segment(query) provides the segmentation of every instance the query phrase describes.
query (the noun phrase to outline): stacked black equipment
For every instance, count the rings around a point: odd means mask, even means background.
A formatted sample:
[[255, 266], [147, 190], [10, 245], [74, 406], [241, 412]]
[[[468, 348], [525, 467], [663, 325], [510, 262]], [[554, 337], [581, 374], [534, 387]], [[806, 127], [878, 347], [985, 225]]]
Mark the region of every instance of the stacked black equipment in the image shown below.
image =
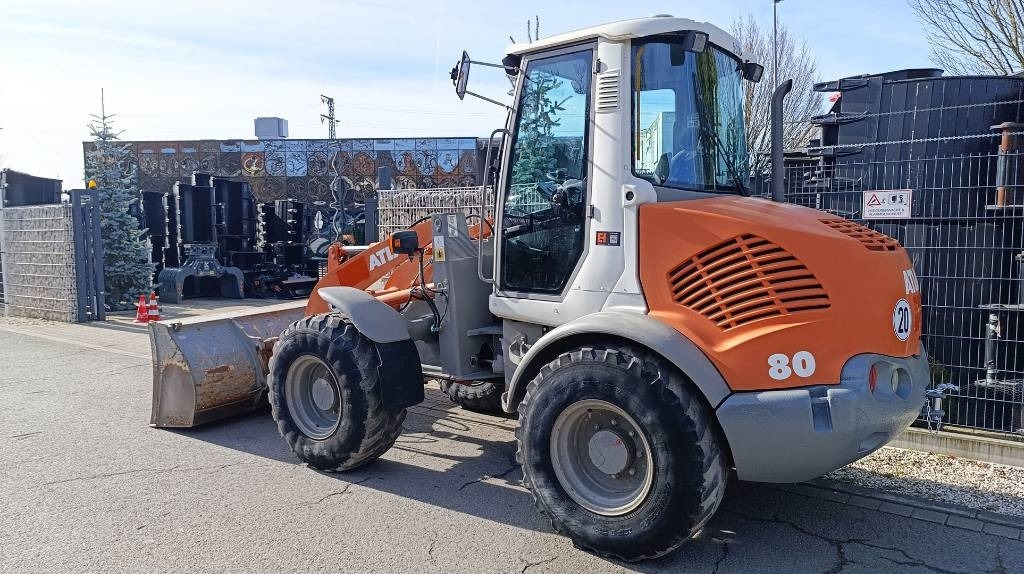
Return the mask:
[[215, 296], [231, 298], [244, 298], [244, 277], [242, 271], [236, 267], [223, 265], [218, 258], [218, 215], [222, 210], [216, 197], [211, 176], [195, 172], [191, 184], [177, 182], [172, 190], [173, 202], [176, 207], [179, 252], [185, 261], [178, 268], [165, 265], [158, 276], [161, 297], [165, 302], [176, 303], [188, 297]]
[[304, 203], [291, 199], [282, 199], [275, 202], [259, 204], [258, 213], [257, 247], [264, 253], [269, 265], [264, 267], [261, 274], [250, 281], [249, 287], [263, 296], [288, 297], [307, 297], [318, 280], [317, 264], [306, 256], [306, 237], [313, 229], [311, 221], [314, 211]]
[[171, 193], [143, 192], [141, 196], [142, 226], [147, 229], [152, 245], [152, 260], [156, 267], [156, 278], [166, 302], [177, 302], [184, 298], [208, 295], [239, 297], [237, 283], [246, 296], [284, 298], [307, 297], [316, 283], [321, 262], [308, 253], [307, 240], [316, 230], [313, 224], [316, 208], [291, 199], [258, 204], [247, 182], [195, 172], [190, 183], [177, 182]]
[[215, 177], [212, 182], [215, 193], [216, 226], [220, 260], [224, 265], [237, 267], [245, 271], [253, 269], [265, 262], [263, 253], [255, 249], [257, 221], [252, 193], [248, 183]]
[[152, 191], [142, 191], [140, 195], [141, 217], [141, 223], [149, 238], [151, 246], [151, 261], [154, 265], [154, 273], [157, 277], [164, 266], [164, 251], [168, 245], [168, 227], [167, 216], [163, 193]]

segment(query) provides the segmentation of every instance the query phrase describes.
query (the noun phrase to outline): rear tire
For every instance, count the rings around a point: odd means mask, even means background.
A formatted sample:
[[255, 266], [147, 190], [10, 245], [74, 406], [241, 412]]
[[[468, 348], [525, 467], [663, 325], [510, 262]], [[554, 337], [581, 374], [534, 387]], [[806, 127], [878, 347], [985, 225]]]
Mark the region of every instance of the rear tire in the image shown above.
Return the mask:
[[283, 332], [275, 346], [269, 363], [268, 398], [281, 435], [299, 458], [314, 468], [327, 471], [351, 470], [374, 460], [386, 452], [400, 435], [406, 411], [389, 412], [383, 408], [381, 400], [379, 366], [384, 358], [379, 356], [378, 347], [342, 317], [328, 313], [304, 318], [292, 324]]
[[652, 558], [667, 554], [698, 533], [718, 508], [726, 487], [726, 459], [707, 411], [678, 372], [662, 358], [627, 347], [596, 345], [572, 350], [543, 367], [529, 386], [519, 407], [518, 456], [538, 509], [550, 519], [555, 530], [570, 537], [575, 546], [604, 556], [630, 561]]
[[502, 412], [501, 401], [501, 395], [504, 389], [504, 385], [495, 382], [481, 381], [466, 384], [442, 381], [441, 389], [449, 398], [453, 402], [468, 410], [485, 413], [493, 413]]

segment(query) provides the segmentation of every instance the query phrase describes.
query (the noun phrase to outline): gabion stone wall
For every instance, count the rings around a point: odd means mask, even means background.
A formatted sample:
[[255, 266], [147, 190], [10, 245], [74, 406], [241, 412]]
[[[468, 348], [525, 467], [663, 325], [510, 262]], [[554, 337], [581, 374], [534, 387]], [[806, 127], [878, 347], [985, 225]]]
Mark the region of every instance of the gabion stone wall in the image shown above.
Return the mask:
[[78, 321], [74, 234], [73, 230], [72, 207], [67, 204], [7, 208], [0, 209], [0, 250], [3, 254], [4, 297], [8, 315], [71, 322]]

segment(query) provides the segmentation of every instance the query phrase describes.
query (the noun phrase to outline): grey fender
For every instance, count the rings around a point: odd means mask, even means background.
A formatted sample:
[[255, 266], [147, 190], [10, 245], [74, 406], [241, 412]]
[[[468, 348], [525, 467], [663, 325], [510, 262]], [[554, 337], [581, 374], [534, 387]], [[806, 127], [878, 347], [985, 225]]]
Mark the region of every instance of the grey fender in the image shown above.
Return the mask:
[[364, 336], [377, 343], [391, 343], [410, 339], [407, 321], [394, 309], [364, 291], [350, 287], [339, 286], [318, 289], [318, 293], [323, 300], [331, 306], [333, 311], [348, 319]]
[[526, 373], [536, 373], [540, 366], [532, 364], [545, 355], [544, 350], [567, 338], [582, 335], [592, 335], [597, 339], [604, 335], [632, 341], [660, 355], [674, 365], [696, 385], [713, 409], [723, 402], [732, 392], [716, 368], [702, 351], [689, 339], [665, 323], [649, 315], [622, 311], [605, 311], [582, 317], [551, 330], [533, 344], [519, 362], [503, 397], [503, 407], [508, 412], [515, 411], [528, 383]]

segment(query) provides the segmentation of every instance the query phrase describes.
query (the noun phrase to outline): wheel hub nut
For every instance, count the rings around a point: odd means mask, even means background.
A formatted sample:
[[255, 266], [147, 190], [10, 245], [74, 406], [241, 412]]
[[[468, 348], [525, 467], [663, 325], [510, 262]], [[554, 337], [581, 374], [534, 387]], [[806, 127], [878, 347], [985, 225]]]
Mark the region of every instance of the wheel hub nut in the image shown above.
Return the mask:
[[590, 438], [588, 448], [591, 461], [597, 469], [606, 474], [611, 475], [619, 474], [630, 465], [632, 457], [632, 452], [626, 441], [617, 433], [605, 429], [597, 432]]
[[331, 410], [335, 405], [335, 394], [331, 384], [323, 378], [319, 378], [313, 382], [311, 389], [312, 400], [318, 409], [325, 411]]

